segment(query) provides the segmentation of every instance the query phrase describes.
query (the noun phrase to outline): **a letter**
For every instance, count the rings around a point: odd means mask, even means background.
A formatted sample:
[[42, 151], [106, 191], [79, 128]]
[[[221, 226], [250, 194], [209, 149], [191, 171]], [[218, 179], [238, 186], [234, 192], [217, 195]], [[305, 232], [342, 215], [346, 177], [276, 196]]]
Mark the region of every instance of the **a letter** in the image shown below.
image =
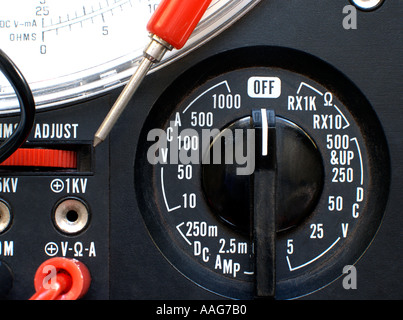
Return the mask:
[[346, 275], [343, 279], [342, 285], [343, 283], [343, 288], [347, 290], [352, 289], [357, 289], [357, 271], [355, 267], [351, 265], [346, 265], [343, 269], [343, 274], [347, 274]]
[[343, 28], [347, 30], [352, 29], [357, 29], [357, 9], [352, 5], [346, 5], [343, 9], [343, 14], [348, 14], [344, 17], [343, 22]]

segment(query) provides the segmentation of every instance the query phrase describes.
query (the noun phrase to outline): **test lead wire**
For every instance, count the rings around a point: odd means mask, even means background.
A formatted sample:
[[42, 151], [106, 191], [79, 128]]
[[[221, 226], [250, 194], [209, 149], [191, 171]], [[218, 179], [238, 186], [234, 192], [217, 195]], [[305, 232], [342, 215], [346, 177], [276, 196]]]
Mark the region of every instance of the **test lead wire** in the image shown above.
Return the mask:
[[190, 36], [210, 4], [212, 0], [162, 0], [158, 7], [147, 24], [147, 29], [150, 33], [151, 40], [149, 44], [145, 49], [143, 53], [143, 57], [137, 69], [128, 82], [117, 99], [94, 136], [93, 146], [95, 147], [105, 140], [143, 80], [154, 63], [160, 62], [166, 52], [172, 50], [173, 48], [180, 49], [184, 46]]
[[20, 120], [18, 125], [10, 137], [0, 144], [0, 164], [14, 153], [27, 139], [32, 129], [35, 119], [35, 113], [36, 113], [34, 97], [27, 81], [19, 69], [5, 52], [0, 49], [0, 72], [6, 77], [13, 88], [18, 99], [20, 107]]

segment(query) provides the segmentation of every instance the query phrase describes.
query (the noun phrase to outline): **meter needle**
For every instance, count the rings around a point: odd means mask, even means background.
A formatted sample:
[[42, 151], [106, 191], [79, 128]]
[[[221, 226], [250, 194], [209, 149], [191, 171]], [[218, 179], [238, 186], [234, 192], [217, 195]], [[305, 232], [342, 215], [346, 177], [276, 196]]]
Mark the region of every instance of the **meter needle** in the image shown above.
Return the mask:
[[154, 63], [160, 62], [166, 51], [174, 49], [181, 49], [185, 44], [210, 4], [212, 0], [195, 0], [191, 1], [175, 0], [162, 0], [158, 7], [147, 24], [147, 29], [150, 33], [151, 41], [144, 51], [142, 60], [138, 68], [124, 88], [112, 107], [94, 136], [93, 146], [95, 147], [105, 140], [144, 78]]

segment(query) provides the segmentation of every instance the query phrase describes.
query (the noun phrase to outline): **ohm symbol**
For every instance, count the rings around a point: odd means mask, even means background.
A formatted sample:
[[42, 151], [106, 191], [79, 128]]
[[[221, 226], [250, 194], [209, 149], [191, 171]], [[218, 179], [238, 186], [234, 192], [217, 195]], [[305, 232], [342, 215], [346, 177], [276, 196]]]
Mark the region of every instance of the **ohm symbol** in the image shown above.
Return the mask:
[[332, 102], [333, 98], [332, 94], [330, 92], [326, 92], [324, 95], [324, 106], [333, 106]]

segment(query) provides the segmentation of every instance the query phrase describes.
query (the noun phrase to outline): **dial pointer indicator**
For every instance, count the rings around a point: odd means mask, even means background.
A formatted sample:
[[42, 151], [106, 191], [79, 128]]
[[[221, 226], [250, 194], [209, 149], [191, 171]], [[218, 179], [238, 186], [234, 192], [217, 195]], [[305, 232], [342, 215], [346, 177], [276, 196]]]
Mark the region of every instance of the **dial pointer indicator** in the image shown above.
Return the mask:
[[255, 258], [255, 293], [258, 298], [273, 298], [275, 294], [275, 265], [276, 217], [276, 183], [277, 179], [276, 148], [276, 139], [275, 118], [274, 111], [263, 109], [252, 111], [252, 125], [256, 131], [256, 164], [254, 173], [252, 178], [251, 191], [253, 205], [251, 209], [251, 214], [253, 230], [253, 238]]

